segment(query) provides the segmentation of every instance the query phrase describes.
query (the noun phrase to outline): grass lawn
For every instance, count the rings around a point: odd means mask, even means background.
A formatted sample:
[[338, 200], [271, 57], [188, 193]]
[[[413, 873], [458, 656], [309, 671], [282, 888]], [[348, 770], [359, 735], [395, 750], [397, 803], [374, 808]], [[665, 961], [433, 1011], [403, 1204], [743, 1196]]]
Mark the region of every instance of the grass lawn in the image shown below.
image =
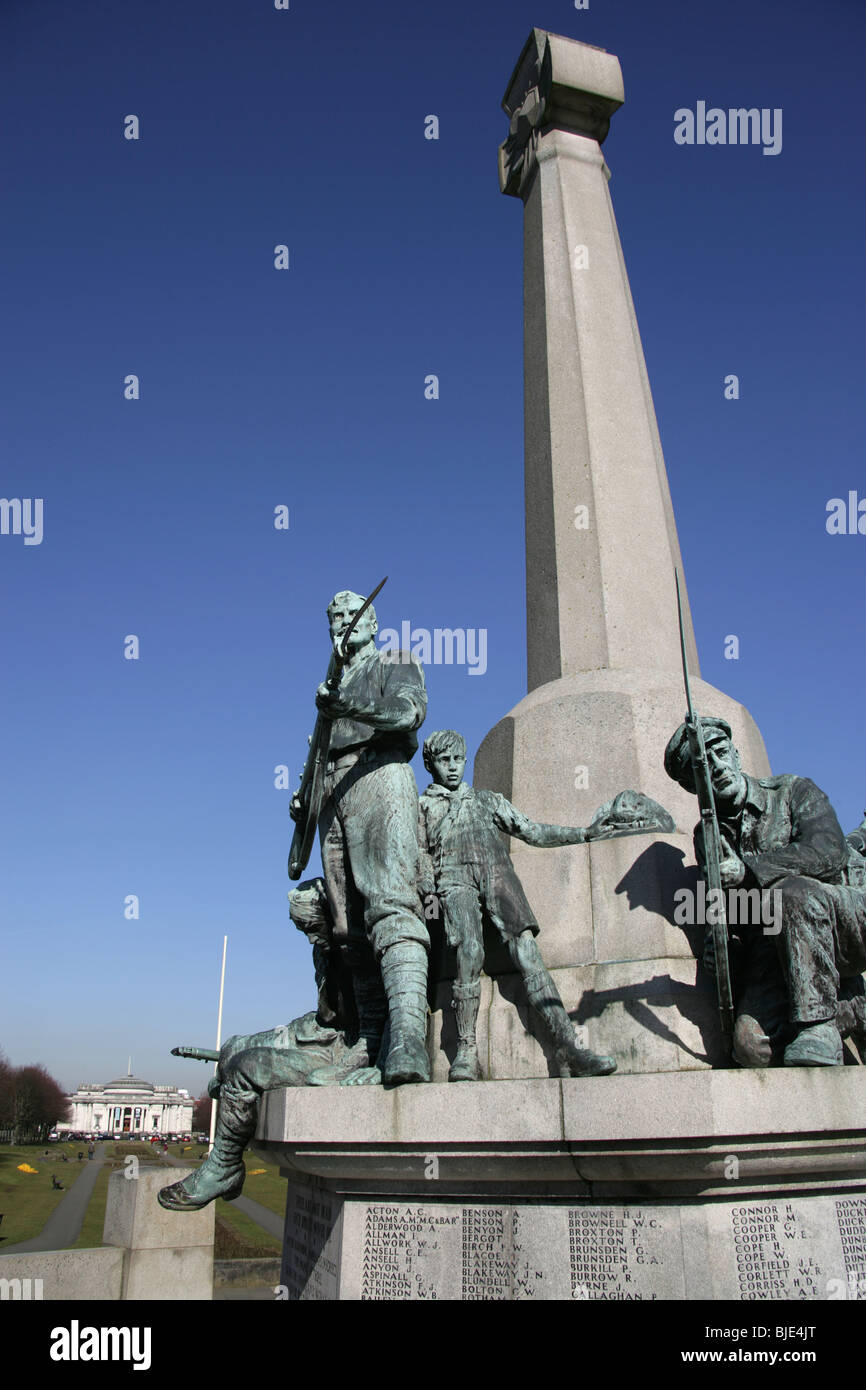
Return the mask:
[[243, 1195], [257, 1201], [281, 1218], [285, 1217], [287, 1189], [286, 1180], [280, 1176], [278, 1163], [268, 1156], [248, 1150], [243, 1156], [247, 1173], [243, 1191]]
[[[77, 1161], [77, 1154], [87, 1149], [74, 1142], [48, 1145], [0, 1146], [0, 1212], [4, 1213], [0, 1229], [0, 1254], [4, 1248], [37, 1235], [65, 1192], [52, 1190], [51, 1176], [54, 1172], [67, 1191], [89, 1160]], [[106, 1141], [101, 1147], [104, 1159], [81, 1229], [73, 1248], [95, 1248], [102, 1245], [109, 1178], [131, 1156], [148, 1163], [165, 1166], [167, 1181], [171, 1181], [172, 1166], [162, 1162], [156, 1144]], [[216, 1258], [240, 1258], [279, 1253], [280, 1243], [228, 1203], [217, 1202]], [[243, 1192], [282, 1218], [285, 1210], [286, 1185], [273, 1161], [249, 1151], [243, 1156], [248, 1174]], [[169, 1144], [169, 1155], [195, 1168], [206, 1150], [202, 1145]], [[38, 1171], [32, 1174], [20, 1172], [17, 1166], [23, 1162]], [[41, 1157], [47, 1148], [49, 1159]]]
[[281, 1242], [270, 1235], [244, 1214], [220, 1199], [216, 1205], [216, 1219], [214, 1255], [216, 1259], [251, 1258], [262, 1256], [275, 1256], [281, 1254]]
[[[76, 1143], [56, 1143], [47, 1145], [0, 1145], [0, 1213], [4, 1214], [0, 1228], [0, 1253], [7, 1247], [37, 1235], [66, 1192], [52, 1190], [52, 1173], [67, 1191], [88, 1163], [86, 1156], [87, 1145]], [[19, 1171], [21, 1163], [37, 1170], [34, 1174]], [[79, 1163], [76, 1155], [84, 1151], [85, 1159]], [[49, 1155], [47, 1159], [42, 1156], [47, 1151]]]
[[102, 1246], [105, 1210], [107, 1200], [109, 1179], [115, 1165], [106, 1162], [99, 1174], [84, 1218], [79, 1236], [71, 1248], [81, 1248], [90, 1249]]
[[[282, 1244], [230, 1204], [219, 1200], [216, 1206], [215, 1258], [224, 1259], [279, 1255]], [[109, 1178], [112, 1168], [122, 1167], [124, 1158], [130, 1153], [153, 1159], [148, 1146], [121, 1144], [115, 1146], [118, 1157], [113, 1159], [111, 1168], [106, 1164], [97, 1181], [75, 1248], [92, 1248], [101, 1246]], [[267, 1174], [248, 1176], [243, 1195], [251, 1195], [282, 1216], [285, 1206], [285, 1181], [280, 1179], [276, 1166], [270, 1163]], [[200, 1148], [184, 1151], [182, 1145], [169, 1145], [171, 1154], [195, 1166]], [[248, 1169], [260, 1169], [266, 1165], [254, 1155], [247, 1154], [244, 1159]], [[276, 1205], [272, 1205], [274, 1178], [283, 1191]], [[169, 1174], [174, 1171], [170, 1165], [166, 1165], [167, 1181], [171, 1181]]]
[[[267, 1155], [248, 1150], [244, 1154], [244, 1162], [247, 1173], [242, 1196], [252, 1198], [283, 1219], [285, 1214], [286, 1202], [286, 1180], [279, 1175], [279, 1164]], [[203, 1146], [188, 1146], [172, 1145], [169, 1150], [171, 1154], [194, 1167], [199, 1163], [199, 1154], [207, 1152]], [[125, 1150], [133, 1146], [124, 1145]]]

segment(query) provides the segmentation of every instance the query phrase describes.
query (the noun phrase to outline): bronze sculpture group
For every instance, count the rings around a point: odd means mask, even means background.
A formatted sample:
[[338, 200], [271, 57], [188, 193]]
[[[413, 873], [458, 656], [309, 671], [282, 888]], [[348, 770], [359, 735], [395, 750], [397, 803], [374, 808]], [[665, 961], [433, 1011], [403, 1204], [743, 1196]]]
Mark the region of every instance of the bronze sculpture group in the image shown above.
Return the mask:
[[[296, 823], [288, 872], [296, 880], [304, 870], [318, 828], [324, 875], [289, 893], [291, 919], [311, 939], [318, 992], [317, 1009], [280, 1028], [227, 1041], [209, 1092], [219, 1098], [217, 1133], [210, 1155], [195, 1174], [159, 1193], [161, 1205], [176, 1210], [198, 1209], [218, 1196], [236, 1197], [244, 1182], [243, 1151], [255, 1131], [259, 1096], [276, 1085], [399, 1085], [429, 1081], [427, 972], [430, 932], [424, 902], [435, 901], [446, 941], [457, 954], [452, 1001], [459, 1045], [448, 1075], [451, 1082], [481, 1080], [476, 1037], [483, 958], [482, 922], [485, 917], [503, 939], [561, 1076], [586, 1077], [612, 1073], [617, 1062], [581, 1046], [536, 941], [539, 928], [505, 848], [503, 833], [543, 848], [675, 827], [667, 811], [639, 793], [625, 792], [599, 810], [588, 828], [533, 823], [499, 794], [465, 784], [466, 744], [455, 730], [436, 731], [425, 740], [422, 759], [433, 780], [420, 797], [410, 765], [428, 706], [422, 667], [410, 654], [376, 649], [375, 591], [369, 600], [347, 590], [336, 594], [327, 609], [333, 655], [326, 680], [316, 694], [319, 717], [292, 815]], [[866, 858], [866, 823], [846, 841], [828, 799], [810, 780], [791, 776], [757, 779], [744, 774], [726, 722], [694, 715], [686, 676], [688, 715], [664, 751], [668, 775], [698, 797], [702, 816], [694, 839], [700, 872], [719, 897], [719, 909], [708, 926], [705, 963], [717, 980], [722, 1022], [739, 1065], [840, 1066], [844, 1034], [866, 1043]], [[729, 929], [722, 901], [727, 891], [755, 887], [780, 894], [781, 921], [770, 934], [760, 922]]]

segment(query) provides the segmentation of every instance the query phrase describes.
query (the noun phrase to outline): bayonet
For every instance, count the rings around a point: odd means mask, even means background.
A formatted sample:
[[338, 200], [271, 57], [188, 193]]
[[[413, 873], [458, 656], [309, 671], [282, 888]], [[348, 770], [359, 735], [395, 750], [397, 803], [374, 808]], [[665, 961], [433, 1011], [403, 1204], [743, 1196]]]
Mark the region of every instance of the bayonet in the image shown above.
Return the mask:
[[708, 908], [713, 941], [719, 1013], [723, 1034], [728, 1043], [733, 1036], [734, 1012], [728, 951], [726, 900], [721, 878], [721, 838], [702, 724], [694, 709], [689, 681], [679, 576], [675, 569], [679, 630], [687, 709], [685, 724], [689, 742], [693, 779], [700, 809]]

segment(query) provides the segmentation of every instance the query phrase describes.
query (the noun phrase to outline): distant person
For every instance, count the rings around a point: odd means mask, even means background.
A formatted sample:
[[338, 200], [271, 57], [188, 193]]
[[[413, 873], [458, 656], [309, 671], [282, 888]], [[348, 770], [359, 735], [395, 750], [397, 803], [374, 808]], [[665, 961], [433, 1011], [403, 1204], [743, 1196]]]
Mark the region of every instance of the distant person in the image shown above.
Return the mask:
[[95, 1151], [94, 1145], [92, 1143], [88, 1149], [88, 1159], [91, 1160], [93, 1159]]

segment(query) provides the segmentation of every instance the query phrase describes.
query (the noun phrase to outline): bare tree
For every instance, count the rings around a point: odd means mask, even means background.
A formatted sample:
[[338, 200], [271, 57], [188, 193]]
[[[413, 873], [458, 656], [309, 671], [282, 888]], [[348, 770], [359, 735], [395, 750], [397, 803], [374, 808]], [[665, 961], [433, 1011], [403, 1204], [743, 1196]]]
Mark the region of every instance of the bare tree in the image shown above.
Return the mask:
[[12, 1070], [13, 1102], [13, 1122], [16, 1142], [44, 1142], [50, 1132], [58, 1122], [68, 1117], [69, 1103], [60, 1085], [41, 1064], [32, 1064]]
[[193, 1111], [192, 1125], [193, 1131], [209, 1133], [211, 1120], [212, 1100], [205, 1091], [196, 1099]]
[[4, 1052], [0, 1048], [0, 1132], [13, 1129], [15, 1117], [15, 1099], [14, 1070]]

